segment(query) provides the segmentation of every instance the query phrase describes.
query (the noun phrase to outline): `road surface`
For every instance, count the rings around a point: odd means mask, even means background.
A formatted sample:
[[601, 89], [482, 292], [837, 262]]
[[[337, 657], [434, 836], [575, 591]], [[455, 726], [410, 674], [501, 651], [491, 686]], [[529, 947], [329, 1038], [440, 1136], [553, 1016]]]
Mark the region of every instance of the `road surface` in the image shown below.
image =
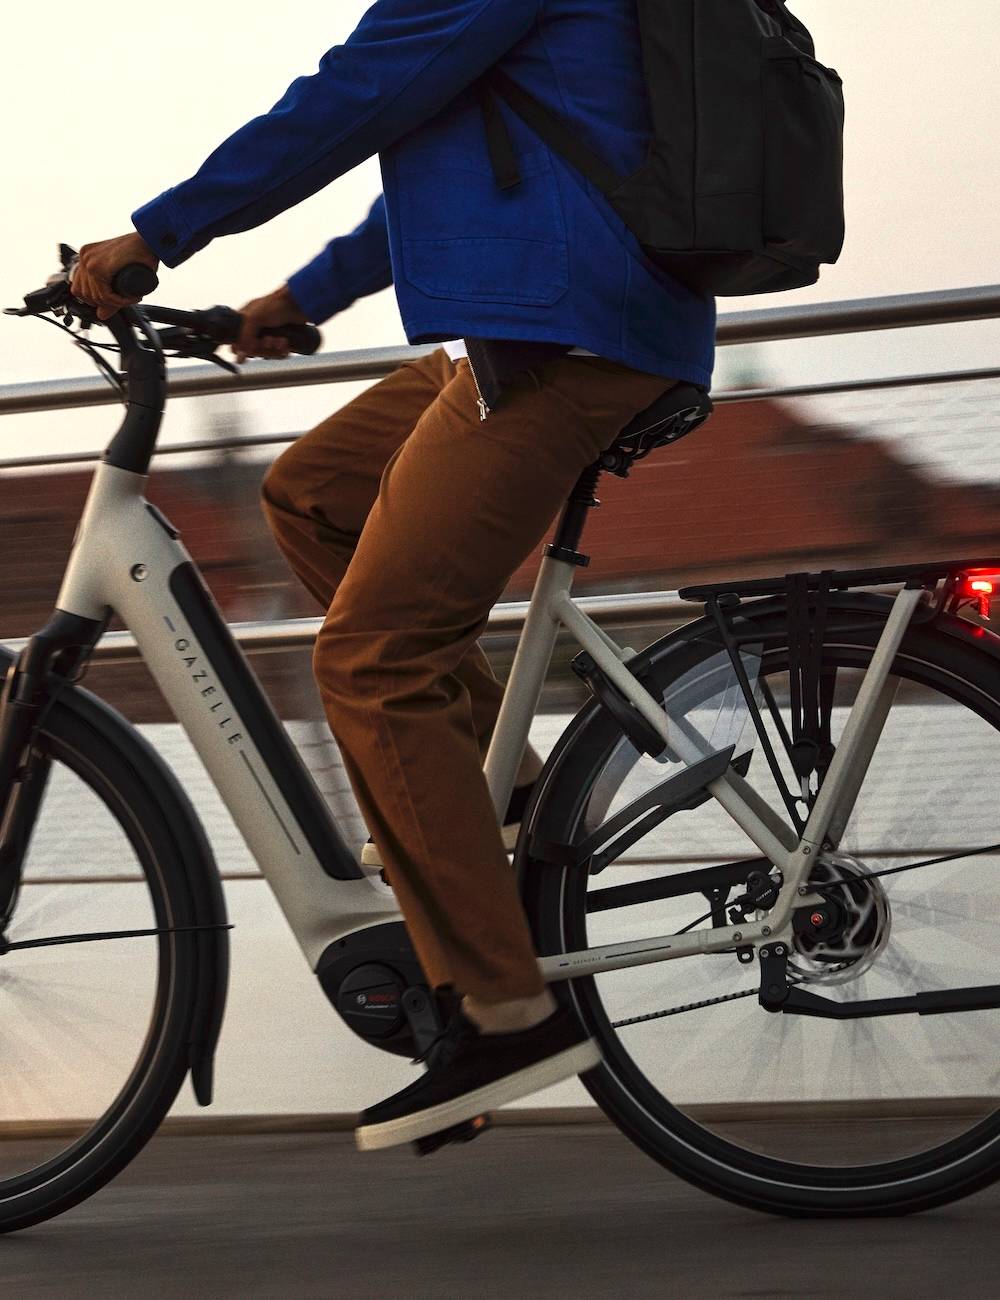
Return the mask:
[[818, 1222], [780, 1220], [712, 1199], [670, 1176], [604, 1124], [570, 1127], [499, 1127], [473, 1143], [420, 1160], [405, 1150], [361, 1155], [345, 1133], [158, 1137], [116, 1182], [83, 1205], [44, 1225], [0, 1239], [6, 1294], [22, 1300], [37, 1297], [171, 1300], [175, 1297], [228, 1297], [463, 1300], [656, 1297], [660, 1300], [736, 1297], [974, 1299], [1000, 1295], [1000, 1188], [933, 1212], [898, 1220]]

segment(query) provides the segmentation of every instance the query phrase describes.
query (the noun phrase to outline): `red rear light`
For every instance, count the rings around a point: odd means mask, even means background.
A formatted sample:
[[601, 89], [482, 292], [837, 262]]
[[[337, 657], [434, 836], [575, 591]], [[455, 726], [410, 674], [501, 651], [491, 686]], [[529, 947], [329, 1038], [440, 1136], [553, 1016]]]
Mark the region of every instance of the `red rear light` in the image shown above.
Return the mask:
[[976, 602], [979, 615], [987, 620], [990, 616], [991, 603], [1000, 590], [1000, 574], [984, 572], [970, 572], [964, 576], [959, 587], [960, 595]]

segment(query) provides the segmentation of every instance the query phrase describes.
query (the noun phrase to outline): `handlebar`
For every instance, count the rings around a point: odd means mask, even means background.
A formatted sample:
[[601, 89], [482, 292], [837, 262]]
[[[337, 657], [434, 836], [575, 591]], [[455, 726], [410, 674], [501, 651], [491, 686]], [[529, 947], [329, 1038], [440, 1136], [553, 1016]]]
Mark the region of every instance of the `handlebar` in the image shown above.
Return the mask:
[[[103, 322], [99, 320], [96, 309], [72, 296], [70, 286], [76, 255], [72, 247], [60, 245], [62, 268], [42, 288], [25, 295], [23, 307], [7, 309], [6, 315], [46, 317], [52, 315], [92, 357], [108, 378], [120, 389], [126, 405], [125, 419], [105, 451], [104, 462], [118, 469], [146, 475], [154, 451], [167, 396], [166, 355], [205, 359], [235, 372], [235, 367], [213, 354], [218, 346], [237, 342], [244, 318], [231, 308], [219, 306], [197, 312], [172, 309], [144, 303], [125, 307]], [[116, 272], [111, 288], [123, 298], [142, 298], [159, 287], [156, 273], [143, 264], [131, 264]], [[291, 324], [261, 331], [288, 340], [292, 351], [305, 355], [314, 355], [322, 342], [319, 330], [313, 325]], [[101, 324], [112, 334], [121, 358], [121, 369], [116, 372], [88, 338], [87, 330]], [[75, 322], [83, 329], [78, 333], [71, 328]]]
[[134, 263], [121, 268], [113, 278], [111, 286], [115, 293], [123, 297], [142, 299], [156, 290], [159, 284], [158, 276], [152, 269], [142, 263]]
[[[236, 341], [242, 328], [243, 318], [239, 312], [224, 306], [216, 306], [207, 310], [187, 311], [150, 305], [140, 308], [146, 319], [154, 323], [174, 326], [195, 336], [213, 341], [216, 345], [231, 344]], [[262, 330], [260, 334], [287, 340], [293, 352], [303, 355], [314, 355], [321, 345], [322, 335], [314, 325], [290, 324]]]
[[[218, 306], [206, 310], [188, 311], [138, 304], [117, 314], [132, 325], [141, 321], [166, 324], [176, 327], [162, 338], [163, 345], [185, 355], [210, 357], [215, 347], [236, 343], [244, 323], [241, 314], [228, 307]], [[70, 287], [74, 254], [67, 246], [63, 246], [64, 271], [50, 278], [44, 287], [25, 295], [23, 309], [8, 309], [14, 315], [40, 315], [67, 310], [82, 322], [91, 325], [99, 323], [93, 310], [71, 296]], [[123, 297], [142, 298], [155, 291], [159, 284], [157, 274], [145, 264], [133, 263], [120, 269], [113, 278], [112, 289]], [[261, 330], [262, 335], [286, 339], [293, 353], [309, 356], [317, 353], [322, 341], [321, 332], [314, 326], [295, 323]], [[117, 336], [114, 317], [103, 323]]]
[[[243, 317], [231, 308], [218, 306], [204, 311], [189, 311], [152, 307], [142, 307], [143, 313], [148, 320], [176, 326], [221, 345], [235, 343], [242, 329]], [[133, 263], [119, 270], [112, 281], [112, 290], [124, 297], [144, 298], [155, 291], [159, 284], [157, 274], [144, 264]], [[303, 355], [314, 355], [323, 340], [316, 326], [297, 324], [262, 329], [261, 335], [286, 339], [293, 352]]]

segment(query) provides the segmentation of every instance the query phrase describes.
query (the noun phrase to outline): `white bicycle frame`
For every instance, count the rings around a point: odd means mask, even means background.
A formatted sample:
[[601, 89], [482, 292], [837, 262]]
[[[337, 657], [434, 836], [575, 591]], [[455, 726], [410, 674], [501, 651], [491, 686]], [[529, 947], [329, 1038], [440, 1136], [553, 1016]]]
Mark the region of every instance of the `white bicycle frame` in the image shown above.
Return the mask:
[[[146, 475], [103, 463], [96, 470], [57, 603], [58, 610], [100, 622], [112, 608], [132, 632], [152, 676], [196, 750], [272, 890], [313, 971], [330, 943], [352, 931], [400, 917], [391, 896], [362, 872], [234, 641], [175, 530], [144, 497]], [[792, 908], [814, 902], [804, 883], [831, 827], [845, 824], [861, 786], [891, 702], [890, 666], [923, 591], [907, 586], [896, 597], [803, 834], [799, 837], [732, 768], [707, 786], [710, 793], [783, 877], [782, 889], [768, 916], [744, 925], [697, 930], [541, 958], [539, 967], [549, 982], [790, 936]], [[484, 769], [496, 809], [506, 808], [560, 627], [565, 627], [685, 764], [703, 760], [706, 750], [684, 728], [672, 726], [664, 710], [622, 662], [635, 652], [621, 647], [570, 599], [575, 564], [547, 554], [542, 561]]]

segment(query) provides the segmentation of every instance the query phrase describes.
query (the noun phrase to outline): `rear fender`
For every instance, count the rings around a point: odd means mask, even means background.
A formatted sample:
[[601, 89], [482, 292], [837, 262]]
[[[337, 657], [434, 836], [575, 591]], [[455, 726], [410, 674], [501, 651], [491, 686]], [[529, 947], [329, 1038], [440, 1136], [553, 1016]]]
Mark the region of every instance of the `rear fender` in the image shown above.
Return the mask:
[[[611, 716], [596, 699], [588, 701], [574, 716], [549, 755], [526, 807], [513, 863], [527, 904], [529, 886], [538, 872], [548, 870], [542, 858], [544, 845], [569, 844], [576, 831], [597, 762], [622, 732]], [[650, 668], [658, 672], [684, 671], [697, 643], [723, 646], [713, 618], [703, 616], [679, 628], [641, 650], [625, 663], [637, 675]], [[932, 620], [934, 631], [956, 639], [995, 662], [1000, 661], [1000, 634], [978, 623], [949, 614], [941, 614]], [[884, 621], [893, 603], [893, 596], [847, 590], [830, 592], [828, 599], [829, 612], [857, 615]], [[787, 601], [781, 595], [743, 601], [734, 613], [742, 619], [773, 621], [783, 617]]]

